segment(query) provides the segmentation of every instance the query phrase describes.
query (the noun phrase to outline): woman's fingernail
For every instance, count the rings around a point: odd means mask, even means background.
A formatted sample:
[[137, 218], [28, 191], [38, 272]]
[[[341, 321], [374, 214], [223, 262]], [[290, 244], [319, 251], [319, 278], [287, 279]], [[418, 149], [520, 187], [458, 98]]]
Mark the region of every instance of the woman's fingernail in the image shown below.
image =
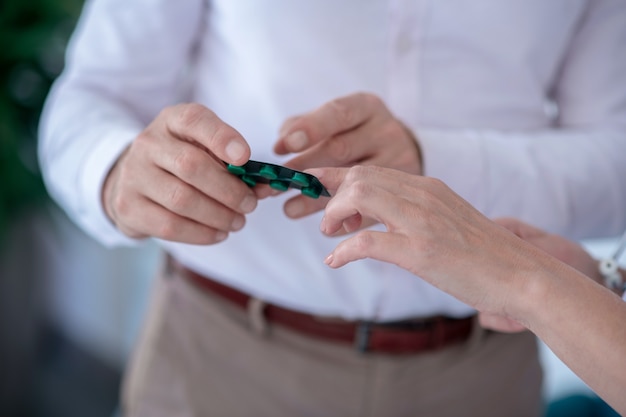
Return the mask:
[[320, 223], [320, 230], [322, 233], [326, 233], [326, 219], [324, 215]]
[[286, 137], [285, 141], [288, 147], [293, 151], [298, 151], [304, 148], [308, 143], [308, 137], [304, 131], [297, 131], [292, 133]]
[[334, 257], [332, 253], [325, 258], [324, 263], [330, 267], [334, 259]]

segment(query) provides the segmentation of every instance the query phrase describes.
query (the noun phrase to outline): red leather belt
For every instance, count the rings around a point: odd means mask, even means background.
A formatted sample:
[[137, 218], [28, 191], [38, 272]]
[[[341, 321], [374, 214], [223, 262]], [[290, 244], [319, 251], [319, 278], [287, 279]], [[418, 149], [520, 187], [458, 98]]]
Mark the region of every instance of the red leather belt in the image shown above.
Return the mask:
[[[267, 303], [262, 310], [266, 321], [283, 326], [308, 336], [335, 342], [352, 344], [360, 351], [393, 354], [407, 354], [438, 350], [467, 340], [471, 332], [473, 321], [472, 317], [460, 319], [437, 317], [425, 319], [385, 322], [349, 321], [335, 319], [329, 319], [299, 312]], [[244, 309], [248, 308], [251, 296], [199, 274], [169, 257], [168, 265], [171, 269], [187, 279], [200, 289], [209, 293], [220, 297]]]

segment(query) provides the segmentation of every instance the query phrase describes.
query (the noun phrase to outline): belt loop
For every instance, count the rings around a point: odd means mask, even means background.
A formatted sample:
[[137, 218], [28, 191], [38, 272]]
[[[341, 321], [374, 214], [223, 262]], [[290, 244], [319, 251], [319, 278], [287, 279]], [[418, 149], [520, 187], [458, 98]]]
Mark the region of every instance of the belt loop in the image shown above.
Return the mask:
[[472, 319], [472, 329], [470, 334], [468, 338], [468, 345], [470, 348], [474, 348], [478, 346], [483, 343], [487, 333], [491, 332], [490, 331], [481, 326], [479, 320], [479, 316], [477, 313]]
[[259, 335], [263, 336], [267, 334], [268, 327], [264, 312], [266, 305], [265, 301], [253, 297], [249, 299], [247, 306], [248, 317], [252, 330]]
[[169, 278], [173, 277], [176, 271], [176, 267], [174, 259], [173, 259], [169, 253], [166, 253], [161, 265], [160, 266], [162, 272], [162, 276]]
[[357, 325], [355, 339], [355, 346], [357, 350], [362, 353], [367, 352], [369, 344], [371, 325], [369, 322], [359, 322]]

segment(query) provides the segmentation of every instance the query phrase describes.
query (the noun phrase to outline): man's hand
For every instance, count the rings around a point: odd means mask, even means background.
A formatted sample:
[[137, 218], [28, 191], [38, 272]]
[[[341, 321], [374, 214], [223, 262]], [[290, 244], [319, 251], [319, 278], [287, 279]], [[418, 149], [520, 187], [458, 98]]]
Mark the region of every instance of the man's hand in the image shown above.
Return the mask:
[[256, 195], [240, 180], [226, 171], [223, 161], [239, 165], [249, 160], [250, 152], [248, 144], [237, 131], [220, 120], [213, 112], [198, 104], [183, 104], [165, 109], [153, 121], [132, 143], [120, 157], [105, 180], [102, 197], [105, 212], [120, 231], [132, 238], [152, 237], [194, 244], [211, 244], [224, 240], [230, 232], [240, 230], [245, 224], [245, 214], [254, 210], [257, 203]]
[[[296, 157], [288, 162], [287, 166], [299, 170], [315, 167], [350, 167], [356, 165], [374, 165], [393, 168], [413, 174], [422, 174], [422, 166], [419, 146], [415, 137], [399, 120], [394, 117], [379, 98], [371, 94], [357, 93], [328, 102], [312, 112], [291, 118], [285, 122], [280, 131], [280, 137], [273, 150], [280, 155], [298, 153]], [[298, 195], [285, 203], [285, 212], [289, 217], [299, 218], [322, 209], [327, 199], [313, 200]]]

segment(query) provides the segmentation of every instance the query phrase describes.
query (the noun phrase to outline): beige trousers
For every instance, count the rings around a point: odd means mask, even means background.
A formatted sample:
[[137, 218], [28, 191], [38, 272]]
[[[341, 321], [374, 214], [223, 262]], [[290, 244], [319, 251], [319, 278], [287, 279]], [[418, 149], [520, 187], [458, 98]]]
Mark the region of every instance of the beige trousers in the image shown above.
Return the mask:
[[127, 372], [123, 390], [124, 417], [157, 417], [244, 416], [267, 417], [296, 416], [387, 417], [402, 416], [455, 417], [534, 417], [544, 414], [541, 391], [542, 373], [539, 363], [536, 340], [531, 333], [500, 334], [482, 330], [478, 326], [467, 342], [432, 353], [408, 355], [361, 354], [351, 347], [310, 338], [277, 326], [271, 326], [263, 334], [253, 328], [245, 311], [199, 290], [186, 280], [166, 272], [158, 281], [142, 335]]

